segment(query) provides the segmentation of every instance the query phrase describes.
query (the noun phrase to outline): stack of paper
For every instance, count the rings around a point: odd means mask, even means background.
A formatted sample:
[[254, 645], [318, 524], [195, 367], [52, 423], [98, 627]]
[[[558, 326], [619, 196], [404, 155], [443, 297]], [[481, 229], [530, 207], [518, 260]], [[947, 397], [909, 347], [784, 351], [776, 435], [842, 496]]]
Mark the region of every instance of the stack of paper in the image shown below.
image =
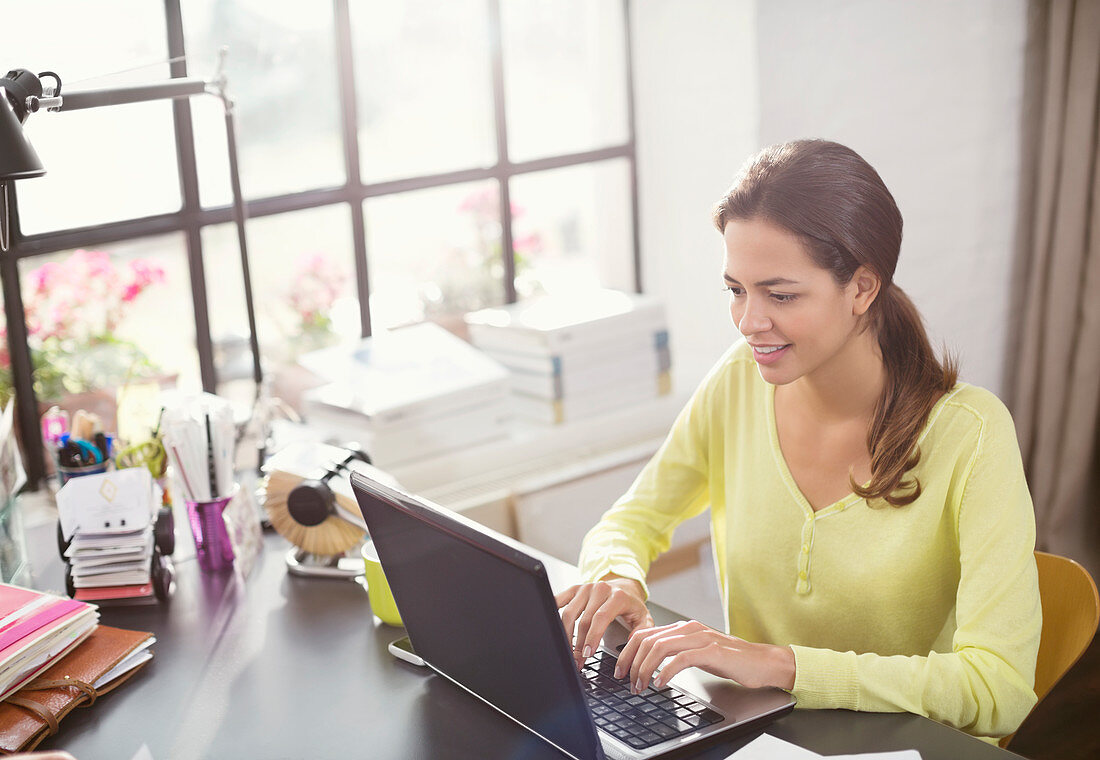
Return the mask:
[[518, 415], [550, 423], [558, 423], [595, 416], [604, 411], [642, 402], [671, 391], [668, 331], [663, 305], [653, 297], [603, 289], [567, 296], [549, 296], [500, 308], [485, 309], [466, 316], [471, 342], [511, 371], [514, 408]]
[[57, 500], [62, 536], [69, 545], [64, 554], [70, 565], [70, 575], [77, 599], [88, 601], [127, 600], [149, 600], [155, 595], [152, 574], [154, 537], [153, 522], [160, 500], [157, 487], [147, 468], [131, 468], [72, 479], [58, 492]]
[[94, 606], [85, 603], [6, 584], [0, 584], [0, 699], [7, 698], [45, 669], [56, 659], [72, 650], [96, 628], [99, 614]]
[[[153, 543], [153, 533], [151, 526], [133, 531], [105, 533], [77, 532], [65, 554], [70, 563], [73, 584], [77, 591], [75, 598], [101, 599], [105, 597], [144, 595], [152, 594], [151, 566]], [[97, 589], [91, 593], [80, 593], [85, 589]]]
[[493, 360], [438, 325], [426, 323], [377, 334], [352, 346], [337, 346], [300, 356], [299, 363], [330, 383], [305, 393], [303, 414], [307, 422], [338, 443], [356, 442], [369, 454], [374, 465], [384, 468], [458, 449], [506, 435], [511, 414], [508, 404], [508, 372]]

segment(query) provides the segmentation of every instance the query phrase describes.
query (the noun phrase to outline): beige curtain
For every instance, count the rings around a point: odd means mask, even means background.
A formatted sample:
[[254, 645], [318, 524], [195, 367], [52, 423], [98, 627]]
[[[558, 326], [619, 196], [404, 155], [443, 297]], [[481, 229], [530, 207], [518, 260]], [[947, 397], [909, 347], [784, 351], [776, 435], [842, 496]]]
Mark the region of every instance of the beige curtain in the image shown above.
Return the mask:
[[1039, 547], [1074, 557], [1097, 571], [1100, 554], [1095, 538], [1100, 508], [1100, 494], [1096, 494], [1098, 408], [1100, 404], [1100, 0], [1050, 0], [1033, 6], [1032, 20], [1039, 23], [1042, 67], [1038, 91], [1040, 108], [1032, 153], [1034, 185], [1025, 188], [1028, 207], [1021, 209], [1028, 233], [1023, 239], [1023, 264], [1017, 271], [1025, 277], [1009, 396], [1036, 510]]

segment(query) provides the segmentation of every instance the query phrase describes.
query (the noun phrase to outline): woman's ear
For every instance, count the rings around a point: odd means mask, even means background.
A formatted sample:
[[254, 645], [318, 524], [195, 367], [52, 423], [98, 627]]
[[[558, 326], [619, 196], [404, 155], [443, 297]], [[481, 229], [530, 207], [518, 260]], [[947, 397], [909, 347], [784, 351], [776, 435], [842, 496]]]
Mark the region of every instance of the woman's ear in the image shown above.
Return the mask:
[[860, 266], [854, 274], [851, 283], [855, 288], [853, 307], [854, 316], [861, 316], [866, 313], [877, 297], [881, 286], [881, 281], [878, 275], [866, 266]]

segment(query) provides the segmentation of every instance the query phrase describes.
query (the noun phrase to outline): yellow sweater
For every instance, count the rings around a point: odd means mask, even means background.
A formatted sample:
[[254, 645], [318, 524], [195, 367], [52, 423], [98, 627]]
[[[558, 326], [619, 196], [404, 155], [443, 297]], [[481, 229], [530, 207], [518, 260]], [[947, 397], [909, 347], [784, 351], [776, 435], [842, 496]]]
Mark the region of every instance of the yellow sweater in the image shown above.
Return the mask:
[[986, 390], [960, 383], [935, 405], [919, 440], [921, 460], [913, 472], [922, 486], [921, 496], [907, 507], [871, 506], [853, 494], [815, 513], [796, 485], [783, 459], [774, 422], [774, 387], [761, 379], [746, 343], [736, 344], [714, 367], [679, 416], [663, 446], [585, 540], [580, 561], [583, 576], [592, 581], [610, 572], [643, 582], [651, 560], [668, 548], [675, 526], [709, 507], [719, 586], [725, 606], [727, 631], [746, 640], [792, 646], [796, 660], [795, 694], [799, 707], [918, 713], [979, 736], [998, 737], [1014, 731], [1037, 700], [1032, 688], [1042, 619], [1034, 554], [1034, 516], [1011, 416], [1001, 402]]

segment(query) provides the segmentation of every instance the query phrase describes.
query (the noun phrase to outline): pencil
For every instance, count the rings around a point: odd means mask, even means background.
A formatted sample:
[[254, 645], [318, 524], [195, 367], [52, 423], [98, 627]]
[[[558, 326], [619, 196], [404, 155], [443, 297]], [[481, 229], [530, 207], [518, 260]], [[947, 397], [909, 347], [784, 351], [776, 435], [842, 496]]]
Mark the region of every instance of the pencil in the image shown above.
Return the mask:
[[205, 422], [207, 445], [207, 461], [209, 477], [210, 499], [216, 499], [221, 494], [218, 489], [214, 450], [211, 427], [210, 415], [208, 411], [205, 415]]
[[192, 501], [196, 500], [197, 496], [192, 488], [183, 465], [178, 448], [172, 444], [171, 449], [180, 472], [181, 477]]

